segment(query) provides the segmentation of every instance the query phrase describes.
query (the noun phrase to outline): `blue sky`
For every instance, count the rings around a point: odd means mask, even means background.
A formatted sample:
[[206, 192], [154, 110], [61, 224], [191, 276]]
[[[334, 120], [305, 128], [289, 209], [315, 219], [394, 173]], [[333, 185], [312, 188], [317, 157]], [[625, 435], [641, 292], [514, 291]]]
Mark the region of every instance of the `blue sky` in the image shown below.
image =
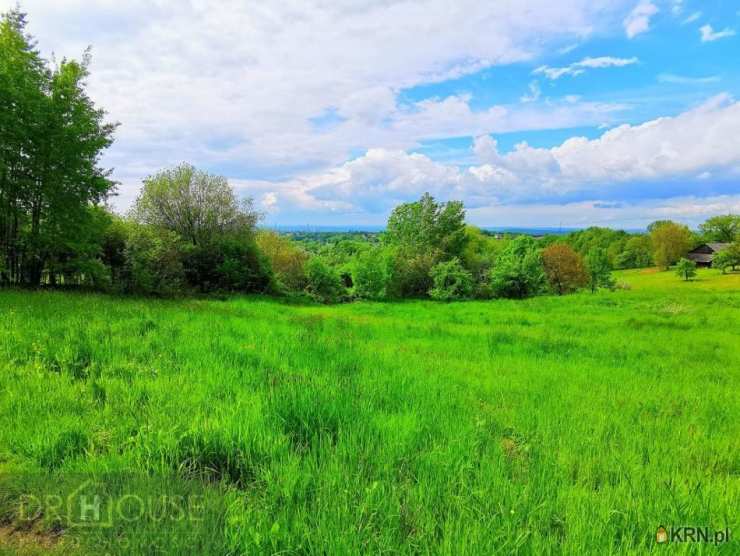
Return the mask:
[[[90, 94], [120, 125], [116, 142], [104, 160], [121, 184], [113, 207], [124, 212], [137, 196], [143, 177], [183, 160], [228, 177], [241, 195], [253, 197], [271, 225], [382, 225], [392, 207], [428, 191], [443, 200], [463, 199], [471, 222], [486, 226], [585, 226], [593, 224], [635, 228], [659, 218], [672, 218], [693, 225], [714, 214], [740, 210], [740, 64], [740, 2], [723, 0], [584, 0], [496, 2], [429, 0], [379, 3], [368, 0], [263, 3], [225, 0], [216, 5], [205, 1], [21, 0], [44, 55], [78, 57], [89, 43], [94, 47]], [[0, 10], [14, 6], [16, 0], [0, 0]]]

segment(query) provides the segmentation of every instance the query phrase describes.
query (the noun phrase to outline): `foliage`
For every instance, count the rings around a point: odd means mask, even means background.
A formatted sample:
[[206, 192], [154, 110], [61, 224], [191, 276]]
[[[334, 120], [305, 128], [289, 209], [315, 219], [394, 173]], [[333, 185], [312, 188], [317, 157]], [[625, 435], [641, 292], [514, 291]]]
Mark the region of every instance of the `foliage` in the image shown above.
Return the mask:
[[388, 285], [389, 275], [388, 269], [389, 263], [386, 251], [379, 247], [374, 247], [359, 254], [355, 257], [352, 272], [354, 291], [355, 296], [362, 299], [381, 299], [386, 297], [386, 289]]
[[175, 232], [152, 226], [134, 225], [130, 227], [125, 249], [125, 263], [122, 273], [122, 287], [125, 292], [162, 296], [170, 296], [184, 293], [186, 286], [186, 274], [183, 265], [184, 254], [187, 246]]
[[489, 298], [491, 295], [489, 275], [497, 257], [506, 244], [506, 240], [495, 239], [483, 233], [480, 229], [473, 226], [466, 226], [466, 243], [460, 258], [464, 267], [469, 270], [473, 278], [474, 286], [473, 296], [482, 299]]
[[623, 250], [614, 258], [614, 267], [622, 269], [639, 268], [643, 268], [651, 266], [653, 262], [652, 255], [652, 245], [649, 235], [641, 234], [630, 237], [625, 243]]
[[433, 284], [430, 274], [431, 270], [439, 258], [436, 251], [429, 252], [417, 251], [402, 247], [388, 249], [389, 265], [389, 274], [386, 289], [388, 298], [417, 298], [426, 297]]
[[198, 170], [188, 164], [183, 164], [174, 168], [161, 171], [153, 176], [144, 180], [143, 188], [131, 212], [133, 218], [140, 223], [152, 225], [173, 231], [183, 239], [195, 245], [205, 244], [228, 235], [245, 237], [252, 235], [261, 215], [252, 209], [252, 201], [248, 199], [240, 203], [226, 178]]
[[441, 257], [445, 259], [460, 255], [466, 243], [465, 224], [465, 213], [462, 202], [452, 201], [445, 203], [439, 203], [426, 192], [419, 201], [399, 205], [392, 212], [389, 218], [384, 239], [390, 245], [402, 246], [405, 250], [416, 253], [438, 251]]
[[681, 258], [676, 264], [676, 273], [686, 281], [696, 276], [696, 262], [685, 258]]
[[700, 225], [700, 229], [705, 238], [705, 241], [712, 242], [722, 242], [731, 243], [740, 239], [740, 215], [729, 214], [725, 215], [721, 215], [710, 218]]
[[444, 261], [436, 264], [431, 270], [430, 275], [433, 281], [433, 288], [429, 289], [429, 294], [432, 299], [443, 301], [466, 299], [471, 297], [473, 290], [473, 279], [471, 273], [465, 269], [457, 258], [454, 258], [449, 261]]
[[614, 282], [611, 272], [612, 268], [609, 262], [608, 257], [604, 249], [594, 248], [587, 255], [585, 259], [585, 263], [588, 280], [588, 286], [593, 294], [598, 288], [606, 288], [610, 289], [614, 287]]
[[653, 248], [653, 257], [656, 264], [665, 270], [674, 264], [690, 250], [693, 240], [691, 232], [686, 226], [669, 221], [659, 221], [649, 225], [650, 237]]
[[542, 259], [535, 240], [527, 236], [519, 236], [511, 241], [500, 253], [490, 276], [492, 292], [496, 297], [522, 298], [536, 295], [542, 292], [547, 282], [542, 264]]
[[[40, 57], [32, 37], [26, 34], [26, 16], [16, 9], [0, 17], [0, 239], [0, 258], [4, 259], [0, 282], [21, 283], [32, 286], [40, 285], [45, 271], [53, 277], [56, 271], [47, 267], [63, 259], [70, 261], [69, 246], [84, 240], [89, 231], [90, 207], [102, 203], [114, 189], [114, 184], [99, 164], [101, 154], [111, 143], [115, 125], [104, 122], [105, 113], [94, 105], [84, 89], [91, 57], [86, 51], [81, 62], [64, 59], [53, 69]], [[77, 266], [90, 268], [89, 257]]]
[[567, 244], [557, 243], [546, 247], [542, 252], [542, 258], [544, 270], [551, 288], [559, 295], [572, 292], [584, 286], [589, 282], [584, 266], [583, 258]]
[[731, 244], [731, 245], [715, 254], [712, 261], [712, 267], [721, 269], [724, 274], [729, 267], [734, 271], [738, 267], [740, 267], [740, 240], [738, 240]]
[[256, 240], [259, 250], [268, 260], [280, 287], [289, 291], [298, 292], [303, 290], [306, 285], [305, 264], [309, 257], [307, 253], [288, 238], [280, 235], [274, 231], [260, 230], [257, 235]]
[[204, 293], [219, 291], [244, 292], [266, 292], [271, 289], [272, 276], [268, 261], [259, 251], [254, 241], [250, 238], [242, 238], [227, 236], [210, 240], [207, 244], [188, 245], [184, 252], [184, 260], [185, 276], [190, 287]]
[[306, 279], [307, 279], [306, 292], [316, 300], [322, 303], [334, 303], [340, 301], [345, 292], [341, 279], [336, 270], [330, 266], [321, 257], [315, 256], [309, 259], [305, 265]]

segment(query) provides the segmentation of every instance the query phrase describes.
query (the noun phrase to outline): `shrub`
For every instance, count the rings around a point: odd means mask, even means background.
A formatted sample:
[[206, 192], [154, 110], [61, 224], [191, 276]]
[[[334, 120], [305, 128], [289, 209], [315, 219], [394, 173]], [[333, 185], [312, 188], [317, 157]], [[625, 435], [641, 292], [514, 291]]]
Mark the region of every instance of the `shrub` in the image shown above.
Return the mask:
[[256, 241], [259, 249], [269, 262], [279, 287], [285, 290], [297, 292], [302, 291], [306, 286], [305, 264], [309, 256], [305, 251], [296, 245], [289, 239], [271, 231], [261, 231], [257, 234]]
[[729, 267], [734, 271], [740, 264], [740, 242], [735, 242], [725, 249], [715, 254], [712, 263], [712, 268], [719, 268], [724, 274]]
[[388, 282], [388, 263], [384, 251], [378, 247], [374, 247], [356, 256], [352, 269], [352, 273], [354, 292], [357, 297], [365, 299], [380, 299], [386, 297], [386, 289]]
[[456, 257], [451, 260], [446, 262], [441, 262], [433, 267], [430, 274], [433, 281], [434, 287], [429, 290], [430, 297], [437, 300], [446, 301], [469, 298], [473, 290], [473, 279], [471, 273], [465, 269]]
[[587, 255], [585, 261], [588, 280], [588, 285], [592, 293], [602, 287], [610, 289], [614, 287], [614, 281], [611, 274], [611, 266], [605, 249], [593, 248]]
[[676, 273], [686, 281], [696, 276], [696, 262], [685, 258], [681, 258], [676, 265]]
[[390, 273], [387, 288], [388, 297], [401, 298], [413, 298], [426, 297], [433, 284], [429, 273], [440, 255], [436, 252], [416, 252], [401, 248], [395, 250], [391, 256]]
[[339, 301], [345, 292], [341, 279], [336, 270], [329, 266], [319, 257], [313, 257], [305, 264], [306, 277], [307, 281], [306, 292], [312, 297], [318, 301], [324, 303], [333, 303]]
[[123, 289], [128, 292], [135, 293], [168, 296], [184, 293], [186, 281], [184, 268], [182, 263], [185, 249], [184, 245], [176, 233], [170, 231], [149, 226], [135, 226], [131, 227], [130, 233], [127, 239], [125, 250], [125, 263], [122, 272], [122, 279]]
[[262, 293], [269, 290], [272, 283], [272, 277], [268, 261], [259, 251], [254, 241], [248, 238], [243, 239], [224, 237], [205, 244], [187, 247], [185, 254], [185, 273], [188, 284], [202, 292], [225, 291], [254, 292]]
[[491, 273], [491, 287], [494, 295], [499, 297], [522, 298], [538, 294], [543, 290], [546, 282], [541, 256], [534, 239], [526, 236], [519, 236], [510, 242], [501, 252]]
[[543, 266], [549, 283], [552, 289], [560, 295], [571, 292], [586, 285], [588, 281], [588, 277], [585, 270], [582, 257], [572, 249], [568, 244], [556, 243], [545, 248], [542, 253]]

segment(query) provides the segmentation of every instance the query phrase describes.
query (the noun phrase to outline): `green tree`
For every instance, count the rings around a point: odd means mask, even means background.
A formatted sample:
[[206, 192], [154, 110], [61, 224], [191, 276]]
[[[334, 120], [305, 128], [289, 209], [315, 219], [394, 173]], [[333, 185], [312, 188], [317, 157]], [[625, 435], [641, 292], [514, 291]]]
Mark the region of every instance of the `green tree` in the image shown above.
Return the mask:
[[309, 259], [305, 266], [307, 282], [306, 291], [313, 298], [322, 303], [334, 303], [340, 301], [345, 292], [341, 279], [335, 269], [330, 266], [318, 256], [314, 256]]
[[356, 255], [352, 269], [354, 292], [357, 297], [365, 299], [383, 299], [386, 295], [386, 289], [389, 277], [387, 253], [380, 247], [373, 247]]
[[588, 285], [592, 293], [601, 288], [613, 288], [614, 282], [611, 273], [611, 266], [605, 249], [593, 248], [587, 255], [585, 259], [587, 278], [588, 276]]
[[696, 262], [685, 258], [681, 258], [676, 265], [676, 273], [686, 281], [696, 276]]
[[194, 245], [207, 244], [213, 240], [227, 235], [252, 236], [261, 215], [253, 209], [251, 198], [240, 202], [234, 193], [226, 178], [198, 170], [188, 164], [182, 164], [174, 168], [164, 170], [144, 180], [144, 186], [130, 214], [138, 223], [153, 225], [176, 232], [180, 237]]
[[306, 285], [305, 264], [309, 257], [308, 253], [288, 238], [272, 231], [262, 230], [257, 233], [256, 241], [259, 249], [269, 261], [280, 288], [294, 292], [302, 292]]
[[414, 252], [438, 252], [441, 258], [448, 259], [460, 255], [466, 243], [465, 224], [465, 213], [462, 202], [452, 201], [445, 203], [439, 203], [426, 192], [419, 201], [400, 205], [393, 210], [388, 220], [386, 231], [384, 238], [386, 242], [403, 247]]
[[542, 258], [544, 270], [551, 288], [559, 295], [577, 290], [577, 289], [586, 285], [588, 281], [582, 257], [567, 244], [560, 243], [556, 243], [545, 248], [542, 252]]
[[519, 236], [511, 241], [500, 253], [490, 276], [492, 292], [496, 297], [521, 298], [532, 296], [542, 292], [546, 284], [546, 279], [542, 263], [542, 259], [535, 240], [527, 236]]
[[691, 232], [686, 226], [669, 221], [659, 221], [649, 225], [650, 237], [653, 248], [653, 257], [656, 264], [665, 270], [675, 263], [688, 252], [691, 247], [693, 239]]
[[652, 254], [652, 246], [649, 235], [641, 234], [630, 237], [626, 242], [622, 251], [615, 257], [615, 267], [623, 269], [648, 267], [653, 263]]
[[463, 267], [458, 258], [454, 258], [449, 261], [444, 261], [436, 264], [431, 270], [430, 274], [433, 281], [433, 288], [429, 289], [429, 294], [432, 299], [443, 301], [448, 301], [468, 298], [472, 295], [473, 289], [473, 279], [471, 273]]
[[94, 105], [84, 89], [91, 58], [86, 51], [81, 62], [63, 59], [53, 70], [40, 58], [32, 38], [25, 32], [26, 22], [25, 15], [14, 9], [0, 18], [0, 227], [2, 231], [0, 246], [5, 263], [5, 281], [38, 285], [49, 262], [68, 256], [67, 248], [91, 232], [90, 206], [103, 203], [115, 187], [107, 172], [100, 167], [100, 155], [111, 143], [115, 125], [105, 122], [105, 113]]
[[700, 225], [700, 229], [706, 241], [721, 242], [731, 243], [740, 237], [740, 215], [727, 214], [713, 217], [709, 219]]
[[729, 267], [734, 271], [740, 266], [740, 240], [733, 243], [728, 247], [715, 254], [712, 263], [712, 267], [721, 269], [722, 273], [725, 273]]

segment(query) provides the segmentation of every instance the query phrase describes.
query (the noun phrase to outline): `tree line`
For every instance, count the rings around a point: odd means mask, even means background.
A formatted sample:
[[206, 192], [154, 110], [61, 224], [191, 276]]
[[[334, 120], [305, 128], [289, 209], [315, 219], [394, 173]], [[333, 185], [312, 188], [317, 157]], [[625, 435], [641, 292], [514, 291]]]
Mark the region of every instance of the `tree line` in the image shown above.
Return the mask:
[[[144, 180], [142, 190], [128, 214], [120, 217], [105, 205], [116, 188], [109, 171], [101, 167], [101, 156], [112, 142], [116, 124], [106, 122], [104, 111], [96, 107], [84, 91], [90, 60], [87, 52], [81, 62], [65, 59], [53, 67], [43, 60], [26, 29], [25, 15], [14, 9], [0, 20], [0, 284], [28, 286], [84, 286], [104, 291], [164, 296], [227, 292], [249, 292], [304, 296], [323, 302], [368, 299], [430, 298], [439, 300], [507, 298], [522, 298], [545, 293], [565, 294], [584, 288], [592, 290], [614, 287], [611, 269], [657, 265], [666, 269], [680, 261], [689, 249], [701, 241], [737, 242], [740, 217], [732, 215], [710, 218], [697, 233], [669, 220], [652, 223], [645, 235], [594, 227], [562, 236], [496, 238], [466, 223], [462, 201], [439, 202], [427, 193], [417, 201], [399, 205], [391, 213], [384, 232], [378, 235], [355, 234], [325, 243], [299, 241], [258, 227], [261, 216], [249, 200], [239, 200], [226, 179], [184, 164], [161, 171]], [[716, 259], [728, 269], [740, 265], [740, 249], [734, 246]]]

